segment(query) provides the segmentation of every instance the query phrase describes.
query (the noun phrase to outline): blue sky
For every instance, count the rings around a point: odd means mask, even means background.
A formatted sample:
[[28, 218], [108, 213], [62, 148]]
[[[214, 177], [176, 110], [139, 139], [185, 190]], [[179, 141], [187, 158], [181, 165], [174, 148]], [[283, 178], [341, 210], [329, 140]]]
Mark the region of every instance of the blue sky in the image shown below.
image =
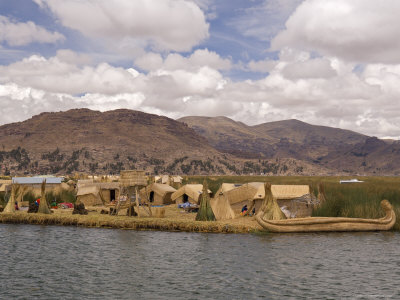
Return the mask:
[[294, 118], [315, 124], [346, 128], [370, 135], [398, 138], [400, 134], [400, 108], [398, 101], [400, 94], [400, 43], [396, 29], [400, 24], [396, 13], [400, 8], [399, 2], [395, 0], [320, 0], [22, 0], [0, 0], [0, 94], [2, 123], [23, 120], [43, 111], [56, 111], [82, 107], [100, 110], [126, 108], [164, 115], [174, 118], [190, 115], [225, 116], [250, 124]]
[[[270, 46], [269, 41], [279, 29], [284, 28], [284, 24], [288, 15], [280, 16], [271, 12], [261, 15], [260, 11], [266, 2], [262, 0], [247, 1], [239, 0], [216, 1], [205, 10], [205, 14], [215, 14], [215, 17], [211, 16], [207, 20], [210, 25], [209, 38], [196, 45], [189, 51], [182, 52], [182, 56], [190, 56], [193, 50], [206, 48], [217, 53], [223, 57], [229, 57], [235, 63], [246, 63], [252, 60], [259, 60], [269, 58], [277, 58], [277, 51], [267, 51]], [[31, 21], [51, 31], [57, 31], [65, 36], [66, 40], [61, 43], [36, 43], [15, 47], [11, 47], [3, 43], [4, 51], [9, 51], [9, 55], [5, 54], [0, 57], [2, 63], [8, 64], [30, 55], [38, 54], [48, 57], [54, 56], [59, 49], [70, 49], [78, 52], [87, 53], [91, 55], [95, 52], [104, 60], [115, 66], [130, 67], [132, 63], [131, 58], [117, 57], [111, 54], [106, 60], [105, 57], [108, 51], [100, 52], [97, 44], [87, 40], [79, 31], [70, 29], [60, 25], [59, 21], [50, 13], [40, 8], [38, 4], [30, 0], [15, 0], [11, 1], [4, 0], [0, 2], [0, 13], [16, 22], [24, 22]], [[263, 75], [249, 70], [230, 70], [227, 75], [238, 80], [250, 78], [257, 78]], [[256, 36], [243, 32], [248, 26], [260, 29], [262, 35]], [[295, 9], [297, 1], [293, 0], [293, 5], [290, 9]], [[168, 54], [164, 51], [163, 55]]]

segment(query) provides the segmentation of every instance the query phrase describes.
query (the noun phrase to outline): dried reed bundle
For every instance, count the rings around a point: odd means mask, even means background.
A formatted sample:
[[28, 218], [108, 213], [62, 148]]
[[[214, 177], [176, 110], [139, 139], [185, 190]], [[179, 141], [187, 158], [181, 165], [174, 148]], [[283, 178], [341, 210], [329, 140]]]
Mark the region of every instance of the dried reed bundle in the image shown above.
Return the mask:
[[260, 217], [266, 220], [277, 220], [286, 219], [286, 217], [282, 211], [277, 203], [277, 201], [273, 196], [271, 190], [271, 185], [268, 181], [265, 184], [265, 197], [259, 213], [258, 214]]
[[46, 197], [45, 193], [46, 181], [47, 180], [43, 180], [41, 187], [41, 197], [39, 207], [38, 209], [38, 213], [47, 214], [51, 214], [51, 210], [49, 208]]
[[216, 220], [215, 216], [211, 207], [209, 194], [208, 193], [208, 188], [206, 180], [204, 180], [203, 185], [203, 192], [201, 196], [200, 208], [196, 216], [196, 221], [216, 221]]
[[15, 202], [18, 197], [20, 193], [20, 185], [18, 184], [13, 184], [12, 187], [11, 191], [11, 195], [8, 201], [6, 206], [3, 211], [3, 213], [14, 213], [15, 211]]

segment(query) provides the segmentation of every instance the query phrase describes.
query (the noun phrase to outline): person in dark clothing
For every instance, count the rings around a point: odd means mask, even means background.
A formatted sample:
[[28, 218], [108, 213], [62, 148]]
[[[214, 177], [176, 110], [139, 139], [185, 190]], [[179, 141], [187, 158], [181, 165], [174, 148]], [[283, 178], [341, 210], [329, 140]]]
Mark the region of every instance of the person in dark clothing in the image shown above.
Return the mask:
[[247, 209], [247, 204], [243, 206], [241, 211], [241, 215], [243, 216], [247, 214], [248, 208]]

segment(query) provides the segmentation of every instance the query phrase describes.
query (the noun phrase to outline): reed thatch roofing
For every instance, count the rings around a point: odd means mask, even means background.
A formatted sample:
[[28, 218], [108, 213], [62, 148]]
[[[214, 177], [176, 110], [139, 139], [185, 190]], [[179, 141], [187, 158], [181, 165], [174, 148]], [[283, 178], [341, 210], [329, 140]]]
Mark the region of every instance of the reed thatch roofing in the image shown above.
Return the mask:
[[145, 175], [145, 171], [139, 170], [123, 170], [125, 171], [121, 171], [119, 180], [121, 184], [121, 185], [128, 186], [141, 186], [139, 185], [146, 186], [147, 184], [147, 179]]
[[234, 183], [222, 183], [220, 187], [216, 193], [216, 195], [224, 194], [225, 193], [236, 188], [244, 184]]
[[[174, 201], [185, 194], [191, 198], [197, 201], [200, 195], [202, 194], [203, 186], [202, 184], [187, 184], [178, 189], [178, 190], [171, 195], [171, 200]], [[208, 193], [212, 193], [211, 192], [208, 188]]]
[[233, 204], [244, 201], [245, 200], [252, 200], [263, 199], [265, 195], [264, 187], [264, 183], [260, 182], [250, 182], [252, 183], [247, 183], [233, 189], [229, 190], [223, 194], [228, 198], [228, 199], [231, 204]]
[[94, 182], [94, 180], [92, 179], [86, 179], [84, 180], [78, 180], [77, 183], [77, 187], [79, 190], [79, 187], [90, 184], [93, 184]]
[[163, 197], [168, 193], [172, 193], [176, 192], [176, 189], [166, 184], [154, 183], [153, 183], [148, 186], [140, 190], [140, 193], [144, 193], [145, 192], [149, 193], [153, 191], [155, 193]]
[[85, 185], [87, 186], [82, 186], [78, 188], [77, 195], [78, 196], [80, 196], [92, 194], [96, 196], [98, 195], [100, 190], [98, 186], [96, 185]]
[[222, 220], [233, 219], [235, 218], [235, 214], [226, 196], [222, 194], [223, 195], [216, 195], [216, 197], [212, 199], [211, 200], [211, 206], [215, 216], [217, 220]]
[[310, 193], [310, 190], [309, 185], [272, 185], [271, 188], [272, 193], [274, 198], [278, 199], [292, 199], [297, 198]]
[[161, 183], [163, 184], [167, 184], [169, 181], [169, 175], [163, 175], [161, 178]]
[[92, 194], [96, 196], [98, 195], [100, 190], [119, 190], [119, 183], [117, 182], [110, 182], [102, 183], [104, 182], [96, 183], [91, 182], [93, 183], [88, 183], [79, 185], [77, 191], [77, 196]]
[[172, 176], [172, 181], [175, 183], [181, 183], [183, 179], [182, 177], [178, 175], [179, 176]]

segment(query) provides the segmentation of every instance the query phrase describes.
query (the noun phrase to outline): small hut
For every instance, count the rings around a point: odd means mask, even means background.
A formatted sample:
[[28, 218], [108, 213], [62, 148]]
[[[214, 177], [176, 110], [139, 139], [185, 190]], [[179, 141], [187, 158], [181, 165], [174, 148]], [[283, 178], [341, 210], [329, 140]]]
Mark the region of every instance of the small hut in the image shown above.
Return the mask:
[[[187, 202], [195, 204], [199, 204], [200, 197], [202, 193], [203, 188], [203, 184], [187, 184], [178, 189], [178, 190], [171, 195], [171, 200], [178, 204]], [[210, 196], [212, 193], [209, 189], [208, 192]]]
[[155, 205], [170, 204], [172, 203], [171, 196], [177, 190], [172, 187], [168, 185], [164, 184], [157, 183], [153, 183], [148, 186], [140, 190], [140, 198], [143, 202], [148, 200], [151, 203]]
[[106, 183], [102, 182], [98, 183], [92, 182], [93, 183], [88, 182], [82, 183], [78, 181], [77, 194], [77, 201], [84, 204], [86, 206], [97, 206], [106, 205], [111, 203], [119, 198], [120, 191], [119, 182], [110, 182]]
[[290, 217], [304, 217], [311, 216], [313, 205], [312, 206], [314, 196], [311, 193], [309, 185], [272, 185], [271, 189], [273, 197], [277, 200], [279, 207], [285, 207], [290, 213]]

